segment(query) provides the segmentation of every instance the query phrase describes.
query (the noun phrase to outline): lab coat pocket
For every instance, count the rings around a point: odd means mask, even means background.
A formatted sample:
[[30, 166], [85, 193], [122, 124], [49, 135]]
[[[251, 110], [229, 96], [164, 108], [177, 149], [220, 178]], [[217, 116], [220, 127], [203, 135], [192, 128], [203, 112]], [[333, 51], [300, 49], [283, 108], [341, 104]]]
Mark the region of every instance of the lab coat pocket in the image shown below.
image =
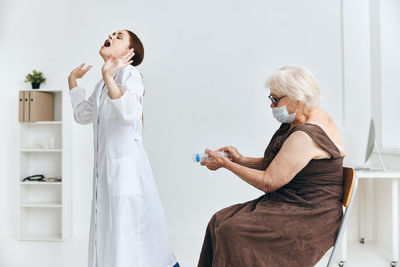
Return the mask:
[[111, 196], [136, 195], [141, 195], [143, 190], [142, 191], [141, 176], [141, 167], [138, 159], [134, 156], [128, 156], [112, 159], [109, 165], [109, 171], [108, 180]]
[[106, 126], [108, 146], [108, 152], [111, 159], [121, 158], [122, 157], [129, 157], [133, 155], [135, 145], [134, 141], [134, 131], [132, 126], [123, 125], [119, 122], [117, 118], [110, 117], [106, 121], [107, 125]]

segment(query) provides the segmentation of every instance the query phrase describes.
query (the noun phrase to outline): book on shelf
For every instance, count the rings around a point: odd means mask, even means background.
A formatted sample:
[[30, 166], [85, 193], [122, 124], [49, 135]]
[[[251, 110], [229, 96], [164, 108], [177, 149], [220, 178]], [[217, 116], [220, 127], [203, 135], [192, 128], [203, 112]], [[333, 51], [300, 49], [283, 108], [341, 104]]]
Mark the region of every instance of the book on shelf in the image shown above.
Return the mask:
[[19, 91], [19, 121], [22, 122], [50, 121], [54, 121], [54, 94], [50, 92]]

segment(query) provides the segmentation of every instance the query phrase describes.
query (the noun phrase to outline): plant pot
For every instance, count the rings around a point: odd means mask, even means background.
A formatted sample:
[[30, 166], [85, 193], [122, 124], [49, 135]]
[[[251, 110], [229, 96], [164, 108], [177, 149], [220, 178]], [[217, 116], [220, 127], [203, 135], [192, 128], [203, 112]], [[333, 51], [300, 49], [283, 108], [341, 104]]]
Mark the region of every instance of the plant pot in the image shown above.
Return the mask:
[[32, 89], [39, 89], [40, 85], [40, 83], [32, 83]]

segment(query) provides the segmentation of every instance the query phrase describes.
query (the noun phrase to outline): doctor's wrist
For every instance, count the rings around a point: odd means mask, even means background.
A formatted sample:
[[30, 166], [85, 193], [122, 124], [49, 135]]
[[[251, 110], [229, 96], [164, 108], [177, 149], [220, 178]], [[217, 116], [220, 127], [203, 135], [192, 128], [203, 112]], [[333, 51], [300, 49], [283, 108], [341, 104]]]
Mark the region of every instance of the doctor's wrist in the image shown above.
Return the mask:
[[77, 78], [75, 76], [71, 75], [69, 75], [68, 78], [69, 89], [71, 90], [73, 88], [77, 87], [77, 80], [76, 82]]
[[113, 75], [110, 74], [106, 72], [102, 72], [103, 80], [106, 82], [113, 80]]

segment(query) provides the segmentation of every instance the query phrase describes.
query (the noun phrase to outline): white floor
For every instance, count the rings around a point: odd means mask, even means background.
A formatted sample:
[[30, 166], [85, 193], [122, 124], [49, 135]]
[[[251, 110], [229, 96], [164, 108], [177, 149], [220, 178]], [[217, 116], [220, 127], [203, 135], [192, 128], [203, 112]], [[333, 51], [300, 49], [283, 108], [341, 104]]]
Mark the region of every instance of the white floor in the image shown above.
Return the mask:
[[0, 267], [82, 267], [87, 266], [87, 239], [72, 239], [62, 242], [47, 242], [25, 241], [18, 241], [12, 238], [2, 238], [0, 241]]
[[[70, 239], [64, 242], [44, 242], [18, 241], [12, 238], [0, 238], [0, 267], [86, 267], [87, 261], [87, 239]], [[349, 246], [348, 259], [345, 266], [358, 267], [390, 267], [391, 260], [389, 251], [382, 251], [377, 247], [372, 244], [366, 244], [362, 245], [357, 242], [350, 242]], [[173, 240], [171, 241], [181, 266], [186, 267], [192, 267], [196, 266], [201, 245], [201, 240], [188, 239], [186, 240]], [[320, 267], [325, 266], [329, 257], [329, 253], [315, 266]], [[338, 262], [333, 266], [338, 266]]]
[[[355, 242], [349, 242], [348, 247], [348, 252], [347, 259], [344, 266], [347, 267], [390, 267], [392, 259], [389, 251], [383, 251], [378, 247], [372, 243], [371, 245], [367, 243], [363, 244], [353, 241]], [[326, 266], [331, 252], [331, 249], [321, 260], [315, 267], [319, 267]], [[339, 262], [340, 254], [340, 250], [336, 258], [336, 263], [332, 266], [338, 266]]]

